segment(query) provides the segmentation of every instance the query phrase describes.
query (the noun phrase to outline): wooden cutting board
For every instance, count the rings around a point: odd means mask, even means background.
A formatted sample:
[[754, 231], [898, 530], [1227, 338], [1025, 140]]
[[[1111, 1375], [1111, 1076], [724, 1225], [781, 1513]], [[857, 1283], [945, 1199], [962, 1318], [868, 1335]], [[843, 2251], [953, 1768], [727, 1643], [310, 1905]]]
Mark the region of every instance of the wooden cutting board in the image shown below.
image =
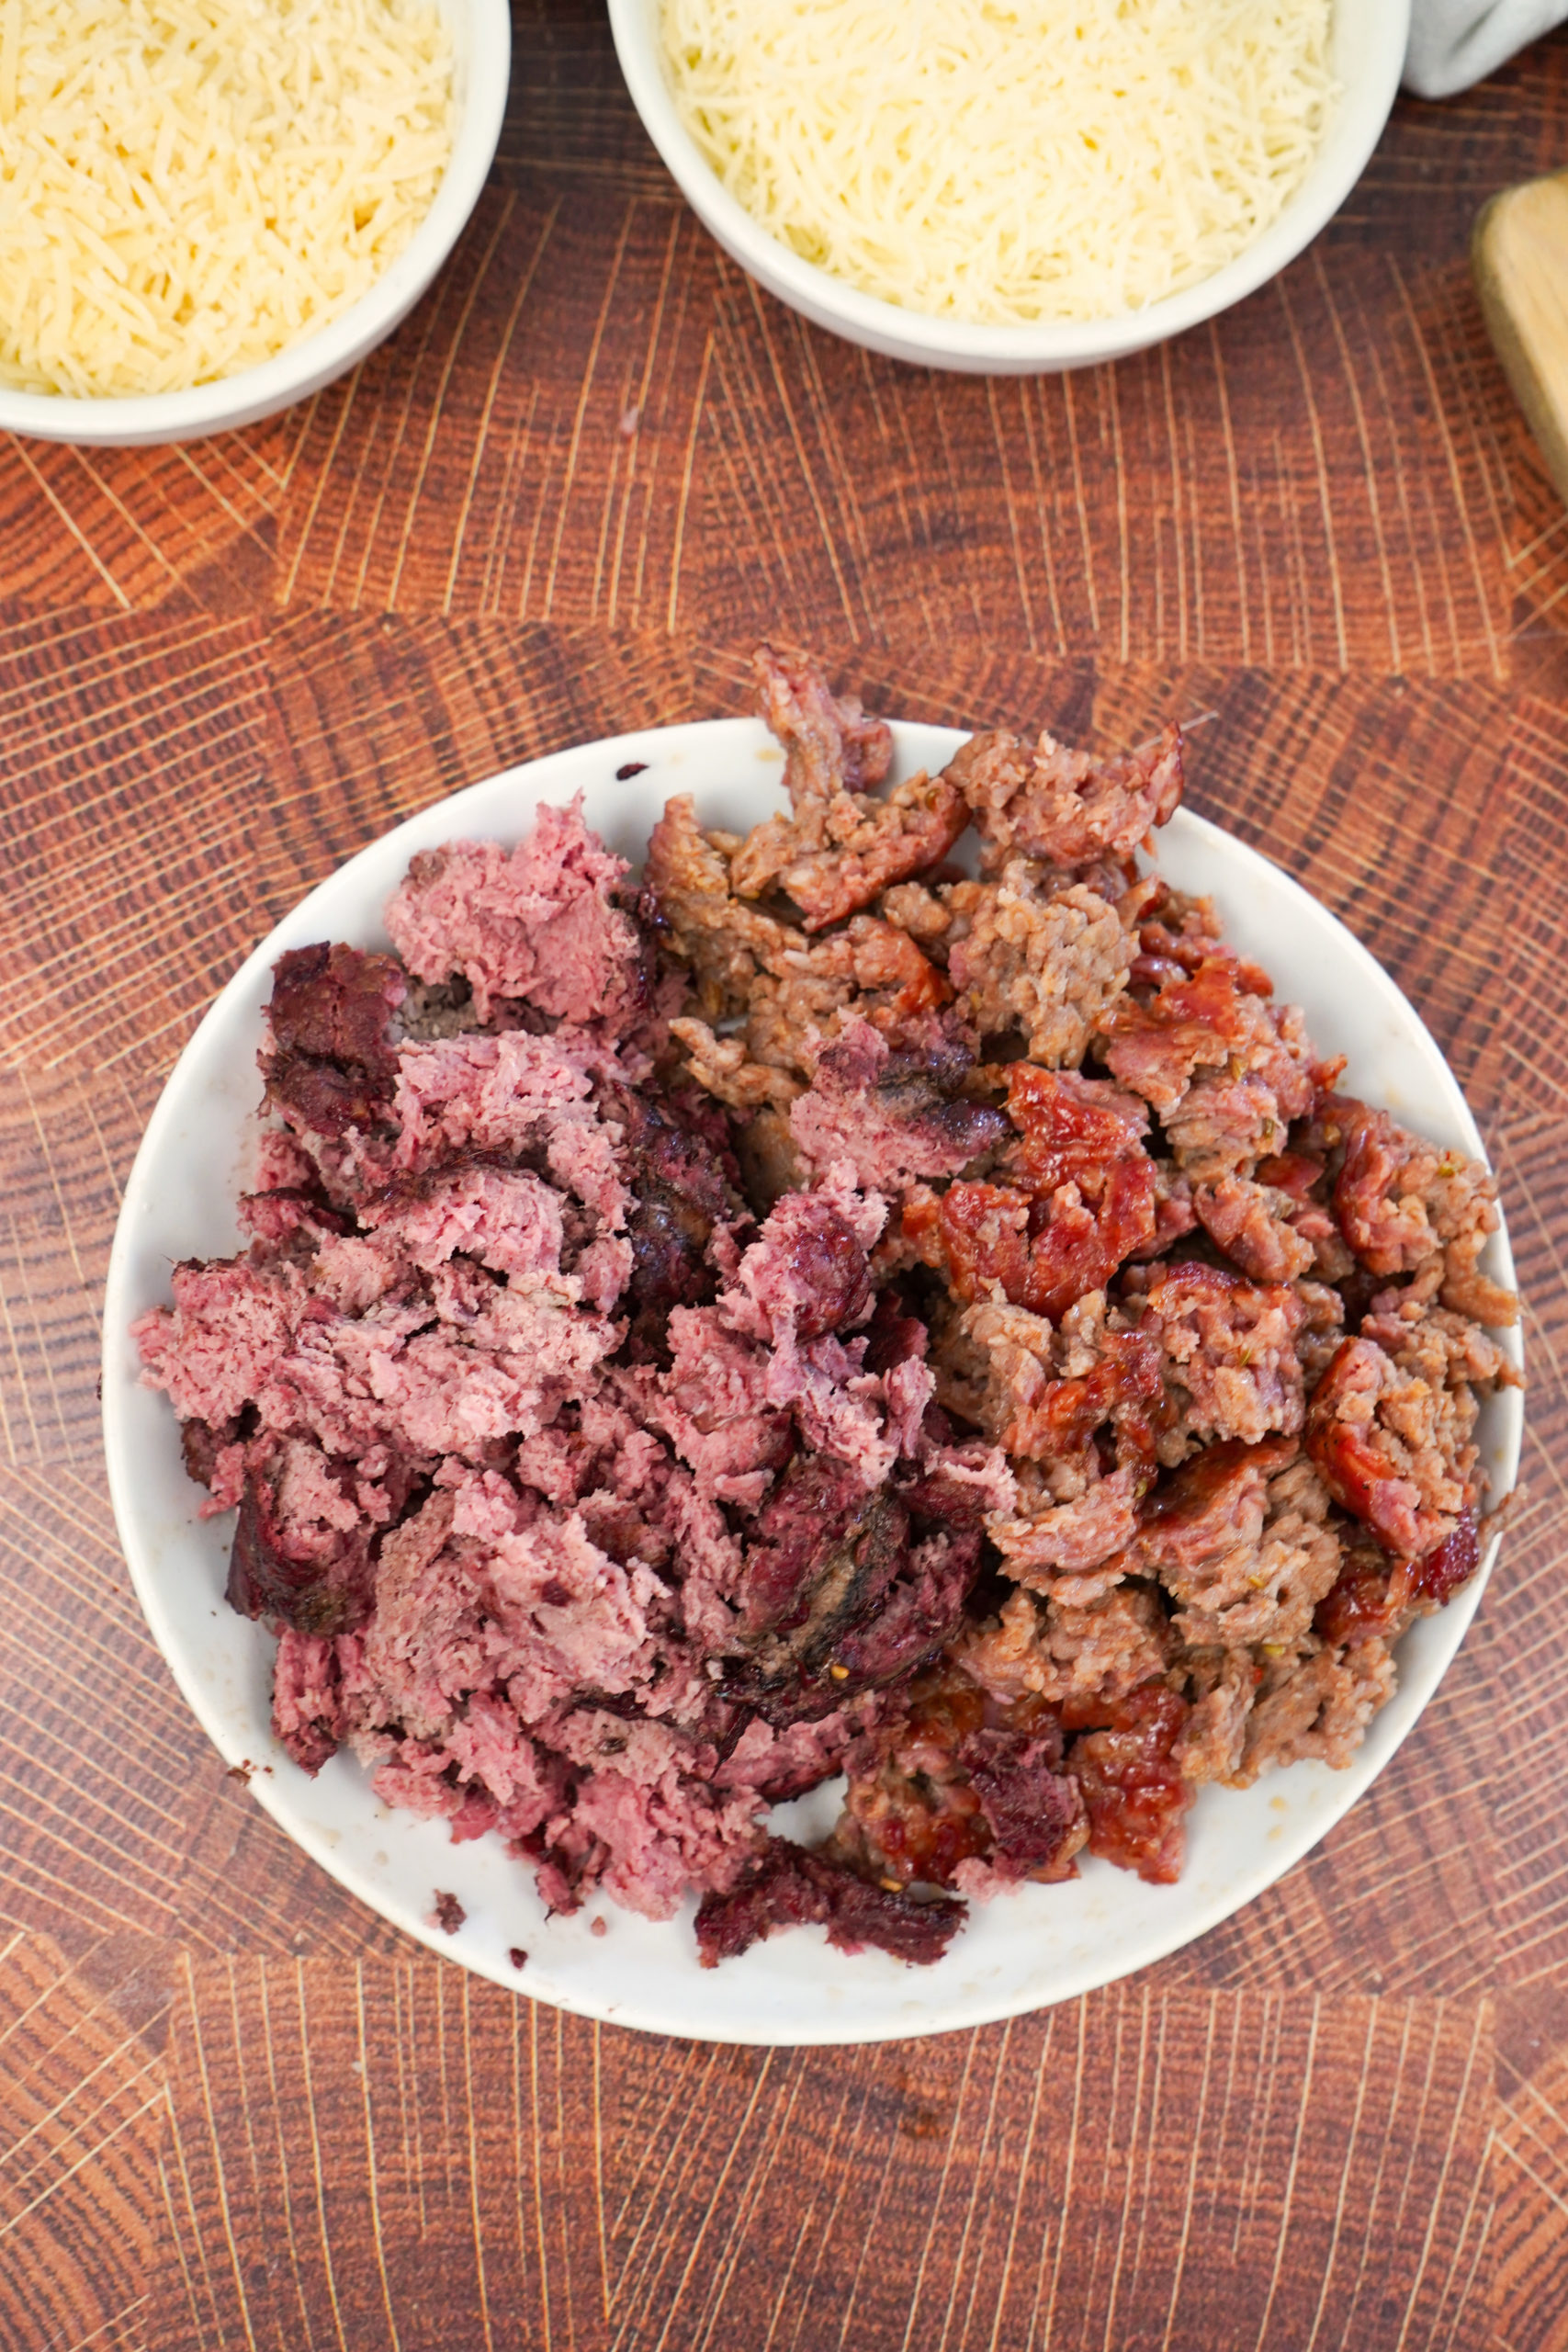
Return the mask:
[[1540, 178], [1501, 192], [1485, 206], [1477, 220], [1472, 245], [1472, 265], [1489, 333], [1560, 494], [1568, 503], [1568, 172]]

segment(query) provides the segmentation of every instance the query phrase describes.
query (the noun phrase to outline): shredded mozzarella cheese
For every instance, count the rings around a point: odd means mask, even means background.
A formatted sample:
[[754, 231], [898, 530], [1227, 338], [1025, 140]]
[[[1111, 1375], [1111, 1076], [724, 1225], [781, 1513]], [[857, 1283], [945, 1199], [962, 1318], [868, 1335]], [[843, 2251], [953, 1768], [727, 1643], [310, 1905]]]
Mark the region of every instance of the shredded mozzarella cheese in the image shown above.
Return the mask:
[[683, 119], [720, 180], [763, 226], [800, 254], [869, 293], [917, 311], [986, 324], [1105, 317], [1141, 307], [1208, 277], [1244, 250], [1279, 213], [1309, 168], [1337, 91], [1328, 62], [1330, 0], [664, 0], [663, 36], [673, 87]]
[[432, 0], [0, 0], [0, 383], [17, 390], [104, 397], [171, 391], [227, 376], [272, 356], [332, 320], [363, 294], [409, 241], [432, 203], [450, 153], [454, 116], [450, 34]]

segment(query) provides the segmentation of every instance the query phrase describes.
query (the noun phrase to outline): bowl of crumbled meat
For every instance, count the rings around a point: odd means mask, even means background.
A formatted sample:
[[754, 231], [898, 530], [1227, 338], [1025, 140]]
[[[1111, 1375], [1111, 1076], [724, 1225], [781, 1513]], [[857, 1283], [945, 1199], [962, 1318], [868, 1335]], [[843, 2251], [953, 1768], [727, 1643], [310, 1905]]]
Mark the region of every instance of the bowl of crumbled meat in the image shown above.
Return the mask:
[[1183, 808], [1179, 731], [1098, 761], [1052, 741], [877, 722], [801, 659], [761, 650], [761, 719], [693, 724], [571, 750], [459, 793], [362, 852], [281, 923], [217, 1001], [169, 1080], [130, 1181], [109, 1279], [104, 1402], [113, 1498], [140, 1598], [175, 1676], [215, 1742], [284, 1829], [373, 1908], [472, 1968], [570, 2009], [678, 2034], [787, 2043], [900, 2036], [1012, 2015], [1121, 1976], [1203, 1931], [1278, 1878], [1345, 1812], [1416, 1720], [1472, 1614], [1518, 1458], [1521, 1363], [1506, 1238], [1475, 1127], [1436, 1046], [1390, 979], [1336, 919], [1258, 854]]

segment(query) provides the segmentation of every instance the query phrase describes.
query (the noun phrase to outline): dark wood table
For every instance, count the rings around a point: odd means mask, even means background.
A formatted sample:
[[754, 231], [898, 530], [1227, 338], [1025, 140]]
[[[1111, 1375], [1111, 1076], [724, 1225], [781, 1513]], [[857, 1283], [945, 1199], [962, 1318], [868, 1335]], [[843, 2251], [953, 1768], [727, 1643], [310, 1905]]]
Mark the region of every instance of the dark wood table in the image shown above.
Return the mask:
[[[678, 199], [631, 112], [593, 0], [518, 0], [513, 99], [496, 168], [452, 266], [391, 344], [304, 408], [238, 436], [140, 454], [0, 446], [0, 769], [7, 990], [0, 1008], [0, 2340], [5, 2352], [1067, 2352], [1538, 2351], [1568, 2344], [1568, 1673], [1562, 1636], [1568, 1227], [1568, 527], [1485, 342], [1465, 262], [1475, 210], [1502, 184], [1568, 162], [1568, 41], [1559, 38], [1446, 107], [1404, 103], [1345, 213], [1285, 276], [1208, 329], [1119, 367], [1044, 381], [976, 380], [896, 368], [809, 330], [725, 263]], [[1395, 973], [1452, 1057], [1499, 1165], [1528, 1305], [1529, 1481], [1473, 1631], [1424, 1720], [1370, 1795], [1283, 1883], [1201, 1942], [1106, 1993], [999, 2028], [854, 2052], [764, 2052], [660, 2041], [536, 2009], [409, 1945], [296, 1852], [207, 1747], [141, 1623], [106, 1502], [96, 1394], [101, 1288], [120, 1181], [162, 1081], [210, 995], [279, 914], [360, 843], [433, 798], [511, 762], [603, 731], [741, 707], [749, 645], [764, 629], [815, 645], [880, 708], [955, 722], [1043, 721], [1106, 745], [1134, 741], [1168, 712], [1193, 719], [1194, 802], [1262, 844], [1341, 914]]]

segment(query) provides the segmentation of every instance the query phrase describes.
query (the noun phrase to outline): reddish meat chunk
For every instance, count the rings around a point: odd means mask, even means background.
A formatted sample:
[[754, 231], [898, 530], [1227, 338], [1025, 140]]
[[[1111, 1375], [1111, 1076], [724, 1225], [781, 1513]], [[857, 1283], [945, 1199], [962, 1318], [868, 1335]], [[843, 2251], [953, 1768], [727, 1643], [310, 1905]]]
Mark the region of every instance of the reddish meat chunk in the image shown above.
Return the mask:
[[1146, 1006], [1130, 995], [1119, 998], [1106, 1014], [1106, 1062], [1122, 1084], [1145, 1098], [1165, 1119], [1181, 1104], [1196, 1071], [1204, 1069], [1226, 1071], [1232, 1090], [1243, 1086], [1246, 1093], [1213, 1102], [1204, 1116], [1204, 1131], [1187, 1137], [1189, 1149], [1212, 1148], [1224, 1134], [1239, 1136], [1213, 1170], [1207, 1163], [1191, 1171], [1208, 1176], [1237, 1150], [1253, 1155], [1282, 1148], [1288, 1123], [1307, 1114], [1314, 1098], [1319, 1070], [1303, 1050], [1296, 1024], [1266, 1002], [1273, 986], [1265, 972], [1224, 952], [1206, 957], [1190, 975], [1183, 971], [1167, 979]]
[[1269, 1477], [1294, 1459], [1297, 1449], [1294, 1440], [1277, 1438], [1253, 1445], [1227, 1440], [1211, 1445], [1163, 1480], [1142, 1511], [1139, 1551], [1150, 1566], [1190, 1565], [1224, 1547], [1256, 1536], [1262, 1526], [1265, 1490]]
[[815, 933], [867, 907], [878, 893], [942, 861], [965, 827], [969, 815], [961, 796], [940, 777], [933, 779], [921, 773], [895, 787], [885, 801], [846, 796], [840, 806], [854, 813], [832, 849], [801, 852], [782, 820], [775, 820], [765, 847], [751, 836], [735, 860], [734, 886], [742, 895], [753, 895], [772, 879], [801, 910], [807, 933]]
[[865, 718], [857, 699], [835, 699], [818, 670], [762, 646], [757, 655], [762, 716], [785, 750], [792, 817], [774, 817], [755, 827], [733, 856], [729, 883], [740, 899], [754, 899], [772, 886], [783, 889], [802, 911], [807, 931], [814, 933], [865, 907], [883, 889], [940, 863], [968, 821], [968, 809], [955, 786], [922, 774], [896, 787], [885, 801], [873, 798], [858, 787], [880, 783], [891, 764], [892, 739], [885, 723]]
[[1153, 1238], [1156, 1220], [1154, 1164], [1145, 1158], [1115, 1160], [1077, 1182], [1066, 1182], [1051, 1195], [1032, 1197], [1015, 1187], [985, 1182], [955, 1182], [942, 1196], [907, 1204], [903, 1230], [917, 1245], [930, 1246], [959, 1298], [969, 1301], [988, 1295], [992, 1283], [999, 1282], [1009, 1301], [1056, 1320], [1087, 1294], [1103, 1287], [1121, 1264]]
[[1085, 1374], [1050, 1382], [1008, 1430], [1004, 1439], [1008, 1451], [1026, 1458], [1062, 1462], [1085, 1450], [1097, 1430], [1110, 1421], [1116, 1430], [1118, 1458], [1140, 1464], [1153, 1475], [1157, 1434], [1163, 1420], [1164, 1391], [1159, 1353], [1153, 1342], [1135, 1331], [1110, 1331], [1103, 1336], [1101, 1358]]
[[958, 1297], [968, 1300], [986, 1296], [997, 1280], [1011, 1303], [1056, 1320], [1085, 1295], [1101, 1288], [1122, 1262], [1152, 1239], [1156, 1223], [1156, 1171], [1143, 1147], [1141, 1109], [1111, 1087], [1020, 1063], [1011, 1076], [1007, 1110], [1021, 1137], [1010, 1155], [1012, 1183], [957, 1182], [931, 1206], [919, 1202], [906, 1208], [905, 1227], [918, 1237], [934, 1231], [935, 1248]]
[[[1184, 1851], [1184, 1815], [1192, 1802], [1192, 1786], [1182, 1777], [1176, 1751], [1189, 1712], [1188, 1702], [1161, 1684], [1149, 1684], [1129, 1693], [1106, 1711], [1103, 1725], [1082, 1732], [1068, 1750], [1067, 1768], [1082, 1790], [1088, 1815], [1089, 1850], [1154, 1883], [1173, 1883], [1179, 1875]], [[1092, 1724], [1101, 1725], [1093, 1701], [1083, 1707]]]
[[1483, 1166], [1458, 1150], [1436, 1146], [1403, 1128], [1385, 1113], [1348, 1099], [1332, 1103], [1333, 1121], [1343, 1136], [1344, 1157], [1334, 1190], [1334, 1204], [1345, 1239], [1362, 1264], [1381, 1277], [1414, 1272], [1440, 1258], [1444, 1306], [1483, 1323], [1504, 1326], [1517, 1319], [1517, 1303], [1511, 1295], [1478, 1272], [1478, 1259], [1497, 1221], [1495, 1182]]
[[1375, 1341], [1364, 1337], [1346, 1340], [1337, 1349], [1313, 1397], [1306, 1419], [1306, 1444], [1330, 1490], [1344, 1508], [1369, 1526], [1387, 1551], [1401, 1558], [1417, 1559], [1441, 1546], [1453, 1532], [1463, 1510], [1474, 1501], [1473, 1447], [1466, 1443], [1472, 1404], [1457, 1430], [1447, 1391], [1393, 1360]]
[[885, 1881], [964, 1886], [982, 1865], [976, 1890], [1004, 1881], [1057, 1881], [1076, 1874], [1073, 1858], [1085, 1841], [1085, 1816], [1077, 1787], [1062, 1773], [1063, 1740], [1055, 1710], [1030, 1692], [1003, 1702], [987, 1692], [957, 1665], [945, 1661], [917, 1680], [901, 1713], [852, 1751], [845, 1814], [834, 1841], [859, 1867]]
[[1338, 1579], [1316, 1609], [1313, 1624], [1324, 1640], [1336, 1647], [1372, 1637], [1393, 1641], [1413, 1617], [1446, 1605], [1477, 1571], [1481, 1557], [1478, 1522], [1472, 1510], [1466, 1510], [1446, 1541], [1417, 1560], [1392, 1559], [1380, 1547], [1363, 1543], [1348, 1551]]
[[802, 819], [827, 808], [844, 792], [875, 786], [886, 776], [893, 757], [892, 733], [885, 721], [866, 717], [858, 696], [834, 697], [820, 669], [807, 658], [760, 644], [753, 659], [761, 717], [786, 753], [785, 783], [795, 816]]
[[1111, 1084], [1021, 1061], [1010, 1067], [1006, 1110], [1020, 1137], [1008, 1156], [1010, 1169], [1021, 1184], [1036, 1193], [1052, 1192], [1064, 1183], [1096, 1179], [1109, 1162], [1142, 1159], [1149, 1116], [1139, 1099]]
[[272, 1721], [274, 1733], [294, 1760], [312, 1778], [336, 1751], [348, 1727], [343, 1702], [341, 1664], [335, 1642], [331, 1638], [302, 1634], [286, 1626], [281, 1633], [275, 1663]]

